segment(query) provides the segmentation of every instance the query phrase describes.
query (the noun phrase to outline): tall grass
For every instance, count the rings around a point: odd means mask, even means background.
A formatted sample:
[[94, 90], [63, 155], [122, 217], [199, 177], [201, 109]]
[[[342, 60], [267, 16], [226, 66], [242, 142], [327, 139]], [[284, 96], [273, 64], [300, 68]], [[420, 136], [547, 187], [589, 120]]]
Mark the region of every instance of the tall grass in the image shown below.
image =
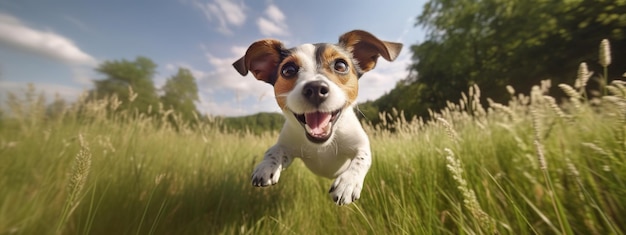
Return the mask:
[[5, 117], [0, 122], [0, 234], [357, 234], [624, 234], [626, 221], [626, 83], [616, 80], [606, 86], [608, 95], [590, 102], [584, 91], [586, 80], [574, 86], [559, 85], [571, 99], [560, 107], [547, 92], [551, 84], [546, 81], [534, 88], [530, 96], [518, 94], [510, 87], [511, 100], [506, 104], [491, 103], [487, 109], [480, 105], [480, 88], [472, 87], [459, 102], [450, 102], [445, 110], [432, 114], [432, 120], [404, 120], [400, 112], [382, 113], [383, 121], [379, 126], [364, 125], [371, 139], [374, 162], [366, 180], [361, 199], [350, 206], [337, 207], [326, 193], [331, 181], [312, 175], [299, 160], [285, 171], [278, 185], [267, 188], [254, 188], [250, 182], [250, 175], [254, 166], [277, 137], [276, 132], [258, 135], [242, 132], [225, 132], [217, 120], [209, 120], [193, 127], [180, 121], [175, 127], [159, 119], [175, 113], [156, 108], [161, 115], [157, 118], [116, 110], [120, 102], [132, 102], [113, 98], [96, 101], [79, 100], [78, 105], [69, 106], [55, 115], [47, 115], [43, 99], [31, 88], [22, 96], [10, 95]]

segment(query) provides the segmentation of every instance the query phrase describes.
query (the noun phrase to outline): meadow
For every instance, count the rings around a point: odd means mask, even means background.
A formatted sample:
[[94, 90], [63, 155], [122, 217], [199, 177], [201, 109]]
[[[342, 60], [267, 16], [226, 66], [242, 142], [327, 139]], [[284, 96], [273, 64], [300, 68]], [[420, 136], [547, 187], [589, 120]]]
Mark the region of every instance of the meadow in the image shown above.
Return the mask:
[[242, 131], [225, 131], [218, 119], [210, 119], [197, 125], [180, 122], [173, 125], [165, 120], [177, 120], [174, 112], [154, 108], [160, 115], [151, 116], [116, 110], [121, 102], [133, 102], [114, 98], [92, 101], [82, 99], [53, 116], [47, 113], [44, 99], [32, 88], [21, 94], [11, 94], [0, 124], [0, 234], [625, 234], [626, 224], [626, 83], [616, 80], [606, 86], [606, 95], [590, 100], [584, 88], [589, 74], [583, 74], [573, 86], [558, 84], [570, 99], [559, 106], [547, 90], [553, 85], [548, 81], [538, 84], [527, 97], [507, 87], [512, 97], [507, 104], [490, 102], [486, 108], [480, 105], [480, 89], [473, 86], [458, 102], [451, 102], [445, 110], [431, 114], [431, 120], [405, 120], [400, 112], [380, 113], [383, 123], [376, 125], [364, 124], [372, 143], [373, 161], [360, 200], [348, 206], [336, 206], [326, 193], [332, 181], [314, 175], [298, 160], [283, 172], [279, 184], [266, 188], [256, 188], [251, 185], [250, 174], [266, 149], [274, 143], [278, 134], [274, 132], [258, 134]]

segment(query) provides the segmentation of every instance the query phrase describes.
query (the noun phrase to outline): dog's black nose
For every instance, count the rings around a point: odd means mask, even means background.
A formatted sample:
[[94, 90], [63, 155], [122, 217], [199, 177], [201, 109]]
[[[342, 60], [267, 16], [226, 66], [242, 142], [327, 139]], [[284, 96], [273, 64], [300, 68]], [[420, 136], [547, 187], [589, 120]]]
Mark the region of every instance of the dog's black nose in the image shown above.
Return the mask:
[[308, 82], [304, 87], [302, 91], [302, 95], [310, 102], [313, 104], [318, 105], [325, 101], [325, 99], [329, 96], [330, 90], [330, 89], [327, 83], [323, 81], [311, 81], [313, 82]]

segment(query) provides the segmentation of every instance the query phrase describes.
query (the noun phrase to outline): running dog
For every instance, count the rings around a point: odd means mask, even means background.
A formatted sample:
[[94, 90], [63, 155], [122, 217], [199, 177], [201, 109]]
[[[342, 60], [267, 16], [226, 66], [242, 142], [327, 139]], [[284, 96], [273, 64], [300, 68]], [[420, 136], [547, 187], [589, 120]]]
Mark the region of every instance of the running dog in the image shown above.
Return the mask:
[[359, 78], [366, 72], [374, 68], [380, 56], [388, 61], [393, 61], [401, 51], [402, 44], [393, 42], [383, 41], [366, 31], [355, 30], [341, 35], [337, 44], [324, 43], [306, 44], [288, 49], [280, 41], [272, 39], [261, 40], [251, 44], [242, 58], [233, 63], [234, 68], [243, 76], [251, 72], [254, 77], [273, 86], [276, 100], [286, 119], [277, 142], [265, 152], [264, 158], [256, 167], [252, 175], [252, 184], [260, 188], [276, 184], [283, 170], [288, 167], [294, 158], [299, 157], [312, 172], [320, 176], [335, 179], [330, 188], [329, 192], [332, 199], [337, 205], [347, 205], [359, 199], [365, 177], [371, 165], [372, 159], [369, 140], [353, 110], [357, 99]]

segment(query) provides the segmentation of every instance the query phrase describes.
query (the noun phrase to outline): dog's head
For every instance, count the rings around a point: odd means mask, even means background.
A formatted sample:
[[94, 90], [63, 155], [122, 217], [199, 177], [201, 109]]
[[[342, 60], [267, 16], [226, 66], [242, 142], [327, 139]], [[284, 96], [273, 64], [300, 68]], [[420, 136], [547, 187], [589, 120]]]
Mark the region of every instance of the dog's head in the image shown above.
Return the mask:
[[315, 143], [323, 143], [331, 138], [335, 124], [345, 109], [351, 108], [357, 97], [358, 91], [358, 79], [366, 72], [374, 68], [379, 56], [389, 61], [395, 60], [403, 45], [398, 43], [382, 41], [366, 31], [356, 30], [341, 35], [337, 44], [320, 43], [316, 44], [304, 44], [294, 48], [288, 49], [278, 40], [268, 39], [255, 42], [248, 49], [245, 55], [233, 64], [236, 70], [244, 77], [250, 70], [256, 79], [273, 85], [277, 102], [288, 120], [296, 120], [302, 125], [309, 140]]

